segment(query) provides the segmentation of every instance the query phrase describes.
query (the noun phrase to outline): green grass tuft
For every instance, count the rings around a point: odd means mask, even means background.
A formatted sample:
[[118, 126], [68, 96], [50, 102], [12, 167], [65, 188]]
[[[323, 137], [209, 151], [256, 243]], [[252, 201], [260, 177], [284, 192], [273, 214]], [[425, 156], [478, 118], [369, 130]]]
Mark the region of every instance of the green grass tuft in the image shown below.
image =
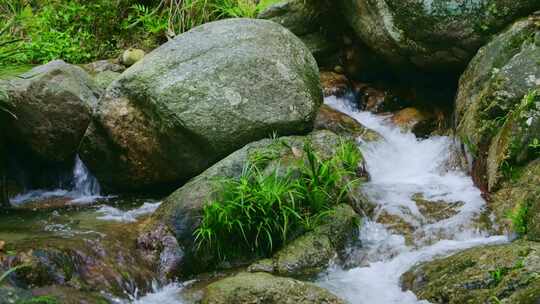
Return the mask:
[[518, 234], [518, 236], [522, 237], [526, 235], [528, 231], [529, 211], [529, 206], [528, 202], [524, 201], [517, 206], [515, 210], [511, 211], [508, 215], [508, 219], [511, 221], [513, 230]]
[[220, 181], [221, 191], [218, 199], [208, 203], [203, 210], [201, 226], [194, 233], [198, 249], [206, 249], [216, 253], [218, 258], [225, 259], [243, 256], [267, 256], [303, 231], [308, 231], [316, 227], [323, 218], [328, 215], [332, 207], [345, 201], [344, 197], [356, 180], [355, 171], [362, 156], [353, 142], [345, 142], [340, 145], [335, 156], [327, 160], [320, 159], [313, 149], [310, 143], [304, 143], [303, 156], [297, 165], [287, 169], [277, 165], [270, 174], [251, 162], [246, 166], [241, 177], [237, 179], [224, 179]]

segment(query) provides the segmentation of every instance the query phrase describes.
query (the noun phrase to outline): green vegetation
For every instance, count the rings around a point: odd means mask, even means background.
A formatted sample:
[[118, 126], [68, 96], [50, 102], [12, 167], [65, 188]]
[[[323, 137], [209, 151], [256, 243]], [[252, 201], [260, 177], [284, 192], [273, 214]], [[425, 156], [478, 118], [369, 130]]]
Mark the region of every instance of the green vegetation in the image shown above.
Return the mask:
[[[508, 151], [500, 167], [502, 173], [505, 178], [509, 180], [516, 180], [519, 176], [521, 172], [521, 167], [517, 160], [517, 156], [523, 149], [527, 149], [530, 155], [529, 158], [534, 158], [540, 155], [540, 142], [537, 138], [533, 138], [526, 144], [523, 143], [523, 136], [512, 136], [512, 139], [509, 145]], [[540, 96], [540, 92], [536, 90], [533, 90], [524, 96], [520, 103], [516, 105], [514, 109], [507, 114], [504, 118], [501, 126], [505, 125], [509, 122], [515, 123], [517, 128], [520, 130], [526, 130], [530, 128], [528, 121], [535, 115], [534, 111], [540, 110], [540, 109], [536, 109], [538, 100]]]
[[101, 58], [110, 58], [118, 55], [118, 50], [130, 47], [137, 47], [145, 49], [152, 49], [172, 37], [203, 23], [224, 18], [237, 17], [255, 17], [260, 10], [277, 1], [269, 0], [256, 4], [254, 0], [218, 0], [150, 1], [126, 0], [98, 0], [94, 1], [76, 0], [49, 0], [45, 1], [31, 0], [0, 0], [0, 64], [43, 63], [55, 59], [62, 59], [71, 63], [82, 63]]
[[[361, 155], [353, 142], [344, 142], [340, 146], [335, 156], [327, 160], [320, 159], [309, 143], [305, 143], [303, 150], [303, 157], [298, 161], [298, 165], [285, 169], [278, 164], [269, 174], [257, 164], [249, 163], [239, 179], [227, 179], [219, 181], [222, 188], [218, 199], [208, 203], [203, 210], [201, 226], [195, 231], [196, 241], [199, 249], [209, 249], [223, 259], [240, 256], [255, 255], [267, 256], [291, 239], [304, 231], [313, 229], [330, 211], [332, 207], [344, 201], [344, 196], [355, 181], [355, 172]], [[268, 154], [263, 157], [258, 159], [267, 159]]]
[[51, 296], [37, 296], [39, 297], [34, 297], [28, 300], [18, 301], [17, 304], [60, 304], [60, 303], [55, 297]]
[[5, 272], [0, 276], [0, 283], [1, 283], [11, 274], [20, 269], [25, 268], [30, 266], [27, 264], [23, 264], [11, 268]]
[[516, 209], [509, 213], [508, 217], [511, 221], [513, 230], [521, 237], [525, 236], [528, 231], [529, 209], [529, 203], [525, 201], [519, 204]]

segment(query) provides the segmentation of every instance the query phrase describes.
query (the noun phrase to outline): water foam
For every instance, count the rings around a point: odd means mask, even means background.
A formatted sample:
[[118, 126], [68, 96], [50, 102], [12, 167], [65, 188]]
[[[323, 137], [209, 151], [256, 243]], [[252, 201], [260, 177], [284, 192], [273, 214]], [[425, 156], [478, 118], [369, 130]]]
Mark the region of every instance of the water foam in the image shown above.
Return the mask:
[[133, 222], [137, 221], [141, 217], [153, 213], [161, 204], [161, 202], [151, 203], [153, 202], [146, 202], [138, 208], [130, 210], [124, 211], [114, 207], [104, 205], [100, 207], [96, 212], [102, 214], [102, 216], [97, 217], [97, 219], [109, 221], [126, 222]]

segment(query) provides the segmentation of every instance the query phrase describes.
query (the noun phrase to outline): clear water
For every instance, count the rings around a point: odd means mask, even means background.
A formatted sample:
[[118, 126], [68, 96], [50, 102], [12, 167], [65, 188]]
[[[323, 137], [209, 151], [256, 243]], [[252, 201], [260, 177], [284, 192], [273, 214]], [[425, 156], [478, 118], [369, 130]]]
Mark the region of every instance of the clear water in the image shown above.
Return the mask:
[[72, 172], [73, 176], [73, 189], [65, 189], [43, 190], [42, 189], [34, 190], [10, 198], [10, 202], [14, 205], [20, 205], [28, 202], [45, 200], [51, 198], [64, 197], [69, 199], [72, 204], [88, 204], [104, 198], [101, 194], [101, 191], [99, 183], [95, 177], [91, 174], [78, 155], [76, 155], [75, 164]]
[[[417, 229], [413, 246], [407, 246], [404, 236], [393, 234], [376, 221], [367, 220], [360, 234], [364, 252], [365, 266], [345, 270], [337, 268], [331, 270], [317, 282], [353, 304], [398, 304], [429, 303], [426, 301], [419, 301], [411, 291], [402, 291], [399, 282], [401, 275], [418, 263], [476, 246], [506, 242], [507, 238], [503, 236], [487, 236], [487, 233], [474, 228], [474, 220], [484, 211], [485, 202], [469, 176], [458, 169], [448, 169], [448, 164], [454, 142], [449, 137], [437, 136], [422, 140], [418, 139], [410, 132], [405, 132], [390, 123], [388, 117], [374, 115], [367, 112], [359, 112], [345, 99], [330, 97], [325, 100], [330, 106], [353, 117], [367, 127], [376, 131], [384, 138], [380, 141], [371, 143], [359, 142], [360, 146], [367, 163], [367, 168], [372, 180], [364, 188], [366, 195], [377, 204], [377, 214], [384, 212], [400, 217]], [[434, 204], [440, 201], [448, 203], [460, 202], [460, 206], [454, 215], [438, 222], [427, 223], [412, 197], [419, 194]]]

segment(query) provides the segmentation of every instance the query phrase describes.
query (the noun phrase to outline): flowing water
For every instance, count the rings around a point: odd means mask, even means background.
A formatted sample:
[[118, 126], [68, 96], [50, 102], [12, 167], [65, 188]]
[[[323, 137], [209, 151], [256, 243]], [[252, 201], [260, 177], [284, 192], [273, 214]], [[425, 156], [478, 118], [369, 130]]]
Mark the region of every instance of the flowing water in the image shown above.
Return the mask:
[[[485, 202], [469, 176], [460, 170], [449, 166], [453, 142], [451, 138], [443, 136], [435, 136], [422, 140], [417, 139], [411, 132], [404, 132], [392, 124], [387, 117], [359, 111], [345, 98], [328, 97], [325, 102], [330, 106], [353, 117], [367, 127], [378, 132], [384, 139], [370, 143], [360, 142], [360, 146], [367, 164], [371, 179], [364, 187], [365, 195], [377, 205], [374, 219], [365, 222], [360, 233], [364, 260], [361, 267], [345, 270], [336, 267], [320, 278], [318, 283], [350, 302], [356, 304], [429, 303], [425, 301], [419, 301], [411, 291], [401, 291], [400, 276], [416, 264], [475, 246], [507, 242], [507, 238], [503, 236], [488, 236], [488, 233], [476, 228], [476, 224], [485, 207]], [[429, 220], [418, 205], [414, 197], [419, 196], [433, 204], [449, 204], [455, 206], [454, 212], [439, 220]], [[377, 223], [378, 218], [385, 214], [396, 216], [414, 228], [413, 239], [408, 244], [404, 235], [390, 232], [384, 225]]]

